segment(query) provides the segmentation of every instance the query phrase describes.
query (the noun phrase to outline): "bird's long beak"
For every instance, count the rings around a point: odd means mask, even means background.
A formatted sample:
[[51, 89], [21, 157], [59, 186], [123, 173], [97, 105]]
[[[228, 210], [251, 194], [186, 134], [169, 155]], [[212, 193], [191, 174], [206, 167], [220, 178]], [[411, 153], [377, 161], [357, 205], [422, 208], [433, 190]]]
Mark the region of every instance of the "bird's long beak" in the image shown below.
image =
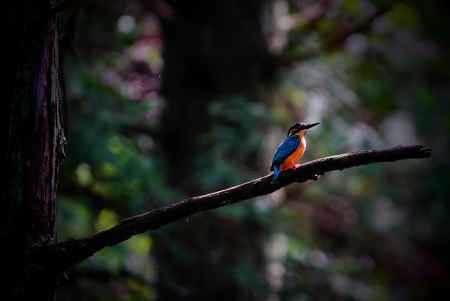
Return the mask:
[[312, 123], [305, 125], [305, 129], [309, 129], [315, 126], [321, 124], [318, 122], [314, 123]]

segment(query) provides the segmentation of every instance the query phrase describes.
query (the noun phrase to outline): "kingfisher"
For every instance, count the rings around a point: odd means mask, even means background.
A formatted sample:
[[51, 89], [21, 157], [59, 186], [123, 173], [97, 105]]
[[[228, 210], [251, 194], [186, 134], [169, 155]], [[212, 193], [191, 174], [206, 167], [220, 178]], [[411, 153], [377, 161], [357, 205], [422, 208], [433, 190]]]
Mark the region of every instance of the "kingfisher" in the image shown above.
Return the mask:
[[288, 130], [287, 136], [277, 147], [272, 160], [272, 164], [270, 170], [273, 170], [274, 174], [272, 181], [276, 181], [282, 171], [288, 169], [297, 167], [297, 163], [304, 153], [306, 148], [306, 142], [305, 135], [308, 129], [320, 124], [319, 121], [315, 123], [296, 123], [292, 126]]

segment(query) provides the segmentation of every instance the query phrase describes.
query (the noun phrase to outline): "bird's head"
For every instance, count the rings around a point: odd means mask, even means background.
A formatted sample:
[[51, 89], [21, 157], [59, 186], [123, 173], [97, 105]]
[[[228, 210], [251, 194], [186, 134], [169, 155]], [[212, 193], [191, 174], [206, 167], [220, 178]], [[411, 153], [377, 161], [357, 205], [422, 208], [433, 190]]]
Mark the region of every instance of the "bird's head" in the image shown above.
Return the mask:
[[292, 126], [289, 129], [287, 136], [298, 135], [305, 134], [307, 130], [315, 126], [321, 124], [317, 122], [315, 123], [296, 123]]

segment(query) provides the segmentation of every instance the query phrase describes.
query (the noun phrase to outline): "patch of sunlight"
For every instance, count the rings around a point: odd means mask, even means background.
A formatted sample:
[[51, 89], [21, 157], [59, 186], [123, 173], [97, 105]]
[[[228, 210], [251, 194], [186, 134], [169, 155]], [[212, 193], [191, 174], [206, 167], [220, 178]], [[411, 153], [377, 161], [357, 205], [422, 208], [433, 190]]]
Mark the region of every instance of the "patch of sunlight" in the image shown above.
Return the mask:
[[147, 234], [140, 234], [132, 237], [126, 242], [130, 249], [140, 255], [148, 255], [152, 245], [152, 241], [151, 237]]
[[117, 174], [118, 170], [116, 166], [110, 162], [102, 162], [100, 167], [101, 173], [107, 177], [111, 177]]
[[82, 186], [84, 187], [88, 186], [92, 183], [93, 179], [92, 171], [90, 166], [89, 165], [85, 163], [80, 163], [75, 170], [75, 174], [77, 182]]
[[97, 218], [97, 221], [95, 226], [97, 231], [101, 231], [110, 228], [118, 223], [118, 218], [117, 214], [113, 211], [108, 209], [102, 209], [99, 214]]
[[120, 155], [123, 153], [124, 153], [125, 148], [123, 144], [118, 136], [113, 136], [109, 139], [108, 144], [108, 148], [111, 152], [112, 153], [116, 155]]

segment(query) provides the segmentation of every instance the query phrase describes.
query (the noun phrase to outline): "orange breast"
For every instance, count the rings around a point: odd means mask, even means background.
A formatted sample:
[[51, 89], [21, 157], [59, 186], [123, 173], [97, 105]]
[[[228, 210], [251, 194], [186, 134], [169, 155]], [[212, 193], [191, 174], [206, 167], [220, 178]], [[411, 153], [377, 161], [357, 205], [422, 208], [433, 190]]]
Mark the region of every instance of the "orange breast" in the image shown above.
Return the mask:
[[296, 164], [303, 155], [305, 151], [306, 145], [304, 137], [301, 137], [301, 142], [298, 148], [281, 164], [281, 170], [289, 169], [290, 168], [294, 168]]

